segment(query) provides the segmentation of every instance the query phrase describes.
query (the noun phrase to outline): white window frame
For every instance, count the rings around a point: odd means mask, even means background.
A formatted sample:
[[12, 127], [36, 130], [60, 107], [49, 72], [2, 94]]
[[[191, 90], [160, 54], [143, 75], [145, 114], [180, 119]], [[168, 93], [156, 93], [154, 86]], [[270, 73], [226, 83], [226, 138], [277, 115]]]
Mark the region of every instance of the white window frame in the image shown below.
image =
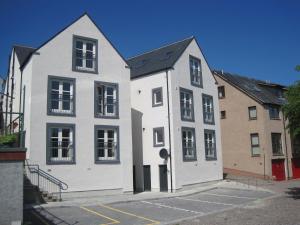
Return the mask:
[[[73, 124], [59, 124], [47, 123], [47, 164], [74, 164], [75, 162], [75, 139], [74, 141], [75, 135], [75, 125]], [[68, 145], [66, 148], [68, 156], [66, 157], [63, 156], [63, 152], [64, 148], [63, 145], [63, 141], [67, 141]], [[69, 131], [69, 135], [67, 138], [63, 138], [62, 134], [64, 129], [70, 130]], [[58, 131], [58, 136], [52, 136], [53, 130], [53, 129], [57, 129]], [[53, 143], [52, 139], [57, 139], [57, 147], [53, 147], [52, 145]], [[57, 156], [55, 157], [54, 158], [53, 153], [56, 148], [57, 150]]]
[[[118, 127], [112, 126], [97, 126], [96, 124], [95, 129], [95, 163], [115, 162], [119, 162], [119, 131]], [[104, 137], [102, 138], [101, 139], [98, 135], [98, 131], [101, 130], [104, 132]], [[99, 156], [99, 150], [103, 148], [104, 154], [103, 158]], [[108, 138], [108, 133], [109, 131], [113, 131], [113, 138]], [[98, 140], [103, 140], [103, 147], [100, 147], [99, 144]], [[112, 149], [113, 156], [109, 156], [108, 151], [110, 150], [108, 149]], [[109, 148], [108, 144], [110, 140], [112, 144], [111, 148], [110, 148]]]
[[[182, 120], [191, 121], [195, 120], [194, 119], [194, 113], [193, 96], [193, 92], [189, 90], [181, 88], [180, 89], [180, 100], [181, 118]], [[183, 93], [183, 98], [181, 98], [181, 97]], [[189, 112], [191, 113], [188, 113]]]
[[[74, 110], [74, 103], [73, 99], [74, 93], [74, 82], [72, 81], [61, 79], [63, 80], [55, 79], [51, 79], [50, 84], [51, 89], [50, 92], [50, 111], [53, 113], [72, 114], [73, 114]], [[70, 109], [68, 110], [64, 110], [63, 108], [63, 104], [64, 100], [63, 97], [64, 92], [69, 92], [70, 98]], [[52, 93], [54, 90], [59, 92], [58, 93], [59, 97], [58, 102], [58, 109], [56, 109], [52, 108], [52, 101], [53, 101], [52, 97]], [[70, 91], [67, 91], [63, 90], [63, 85], [64, 83], [68, 83], [70, 86]], [[54, 81], [59, 83], [59, 89], [53, 89], [52, 85]]]
[[[162, 87], [158, 87], [160, 88], [156, 88], [152, 89], [152, 107], [162, 106], [163, 104], [163, 96]], [[157, 98], [157, 94], [160, 93], [161, 97], [161, 101], [158, 101]]]
[[[257, 133], [252, 133], [251, 135], [250, 133], [251, 143], [251, 152], [252, 156], [260, 156], [261, 152], [260, 145], [259, 134]], [[253, 138], [257, 138], [257, 143], [255, 143]]]
[[[158, 128], [153, 128], [153, 146], [156, 147], [160, 147], [164, 146], [165, 139], [164, 134], [164, 127], [156, 127]], [[160, 131], [162, 136], [162, 141], [160, 142], [158, 141], [158, 137]]]
[[[256, 120], [257, 118], [257, 110], [256, 106], [250, 106], [252, 107], [248, 107], [249, 117], [250, 120]], [[253, 116], [253, 112], [255, 112], [255, 116]]]
[[[182, 142], [183, 160], [186, 161], [191, 161], [197, 160], [196, 147], [196, 143], [195, 130], [194, 128], [182, 127], [181, 138], [182, 138]], [[184, 140], [183, 133], [187, 133], [185, 134], [185, 138]], [[189, 134], [191, 134], [190, 136], [189, 138]]]
[[203, 94], [202, 93], [203, 115], [203, 119], [204, 123], [209, 124], [214, 124], [214, 110], [213, 97], [209, 95]]
[[217, 159], [216, 144], [216, 138], [215, 131], [213, 130], [209, 130], [205, 129], [204, 132], [204, 136], [205, 154], [206, 160], [215, 160]]
[[190, 56], [189, 60], [190, 68], [190, 72], [191, 84], [198, 87], [202, 87], [203, 86], [202, 81], [203, 83], [202, 76], [202, 69], [201, 60], [195, 57], [191, 56]]
[[[118, 118], [118, 112], [119, 114], [118, 107], [118, 103], [119, 105], [118, 98], [118, 85], [113, 83], [99, 82], [95, 82], [95, 117], [106, 118]], [[112, 88], [113, 90], [113, 94], [108, 94], [108, 88]], [[108, 103], [108, 97], [112, 97], [113, 101], [112, 103]], [[108, 107], [109, 109], [108, 105], [113, 107], [113, 112], [109, 112]], [[101, 95], [99, 94], [99, 90], [101, 87]], [[100, 107], [102, 112], [99, 111]]]
[[[82, 39], [80, 38], [76, 38], [75, 40], [75, 44], [74, 48], [75, 54], [74, 59], [75, 57], [75, 68], [78, 70], [92, 71], [92, 72], [96, 71], [96, 44], [94, 41]], [[87, 66], [87, 57], [86, 59], [87, 52], [92, 52], [89, 50], [87, 50], [87, 44], [91, 44], [93, 45], [92, 56], [92, 60], [93, 66], [92, 68], [88, 67]], [[77, 57], [76, 52], [77, 50], [82, 51], [82, 58], [80, 58], [82, 61], [82, 66], [78, 66], [76, 62], [79, 57]], [[82, 42], [82, 50], [81, 48], [77, 48], [77, 42]]]

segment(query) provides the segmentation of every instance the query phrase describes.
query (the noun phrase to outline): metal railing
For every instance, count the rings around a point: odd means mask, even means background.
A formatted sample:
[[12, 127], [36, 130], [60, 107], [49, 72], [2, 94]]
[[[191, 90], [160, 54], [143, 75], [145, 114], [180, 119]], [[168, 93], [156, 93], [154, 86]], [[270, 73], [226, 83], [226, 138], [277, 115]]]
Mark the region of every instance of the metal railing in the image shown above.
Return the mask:
[[53, 198], [57, 197], [60, 202], [62, 199], [61, 194], [62, 196], [62, 190], [66, 190], [68, 189], [68, 185], [62, 181], [53, 176], [41, 169], [40, 169], [38, 164], [28, 164], [28, 160], [25, 160], [24, 167], [24, 171], [25, 175], [28, 179], [30, 181], [31, 185], [38, 187], [39, 191], [43, 193], [45, 192], [50, 196]]

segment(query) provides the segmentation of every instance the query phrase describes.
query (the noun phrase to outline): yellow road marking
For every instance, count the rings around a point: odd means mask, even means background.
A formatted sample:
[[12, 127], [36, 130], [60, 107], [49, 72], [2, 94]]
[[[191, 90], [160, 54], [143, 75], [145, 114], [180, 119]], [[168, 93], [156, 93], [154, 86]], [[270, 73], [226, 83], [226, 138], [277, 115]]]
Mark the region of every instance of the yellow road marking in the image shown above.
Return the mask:
[[150, 221], [151, 223], [145, 225], [153, 225], [160, 224], [160, 222], [155, 220], [150, 219], [145, 217], [136, 215], [128, 212], [124, 211], [114, 208], [112, 208], [112, 207], [100, 204], [99, 206], [100, 206], [104, 208], [110, 209], [110, 210], [114, 211], [127, 215], [141, 219], [146, 221]]
[[48, 225], [50, 224], [48, 223], [39, 215], [34, 211], [32, 211], [32, 215], [33, 213], [43, 224]]
[[112, 221], [113, 222], [102, 224], [101, 225], [119, 224], [121, 222], [119, 221], [104, 215], [98, 212], [92, 210], [82, 206], [80, 208], [91, 213], [99, 216], [108, 220]]

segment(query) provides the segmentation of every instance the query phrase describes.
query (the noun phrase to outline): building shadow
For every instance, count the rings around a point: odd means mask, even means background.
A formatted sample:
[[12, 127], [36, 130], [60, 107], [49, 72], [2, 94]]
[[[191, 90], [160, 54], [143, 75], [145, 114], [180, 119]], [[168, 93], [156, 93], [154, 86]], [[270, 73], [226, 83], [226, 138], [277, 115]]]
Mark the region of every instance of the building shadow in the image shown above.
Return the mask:
[[300, 188], [298, 187], [294, 187], [292, 188], [288, 188], [288, 191], [285, 192], [289, 197], [294, 199], [296, 200], [300, 199]]
[[78, 221], [71, 223], [60, 218], [52, 213], [48, 210], [40, 206], [36, 208], [34, 208], [24, 209], [23, 218], [23, 224], [26, 225], [39, 225], [43, 224], [54, 225], [73, 225], [78, 224]]

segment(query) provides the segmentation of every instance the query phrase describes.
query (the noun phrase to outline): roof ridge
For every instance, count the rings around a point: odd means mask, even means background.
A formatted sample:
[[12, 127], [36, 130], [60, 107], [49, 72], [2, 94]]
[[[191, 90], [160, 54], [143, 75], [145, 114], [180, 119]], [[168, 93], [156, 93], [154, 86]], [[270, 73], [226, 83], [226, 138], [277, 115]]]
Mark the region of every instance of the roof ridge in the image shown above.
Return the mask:
[[180, 43], [181, 42], [185, 41], [189, 39], [194, 39], [194, 36], [190, 36], [190, 37], [174, 42], [167, 44], [157, 48], [153, 49], [137, 55], [129, 58], [127, 58], [127, 61], [132, 59], [135, 58], [139, 57], [146, 54], [156, 51], [169, 46]]

